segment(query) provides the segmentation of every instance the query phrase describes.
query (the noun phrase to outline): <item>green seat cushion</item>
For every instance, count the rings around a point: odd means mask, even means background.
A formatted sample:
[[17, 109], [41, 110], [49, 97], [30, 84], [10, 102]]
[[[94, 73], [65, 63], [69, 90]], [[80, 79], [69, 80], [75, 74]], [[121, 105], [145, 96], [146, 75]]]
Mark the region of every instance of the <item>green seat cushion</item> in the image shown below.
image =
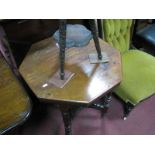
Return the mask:
[[134, 105], [138, 104], [139, 102], [155, 93], [155, 57], [152, 56], [148, 54], [138, 50], [129, 50], [122, 54], [122, 61], [123, 75], [123, 79], [120, 85], [115, 88], [114, 92], [126, 102], [129, 102], [133, 104]]

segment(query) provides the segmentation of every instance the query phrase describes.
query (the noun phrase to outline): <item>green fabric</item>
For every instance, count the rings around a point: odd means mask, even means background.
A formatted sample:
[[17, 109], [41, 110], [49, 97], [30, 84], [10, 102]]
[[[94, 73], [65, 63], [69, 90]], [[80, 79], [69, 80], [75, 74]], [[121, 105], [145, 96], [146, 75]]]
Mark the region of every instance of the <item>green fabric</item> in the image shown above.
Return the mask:
[[[103, 24], [104, 28], [105, 40], [120, 51], [122, 56], [122, 57], [123, 79], [120, 85], [115, 88], [114, 92], [121, 98], [126, 102], [130, 102], [134, 105], [136, 105], [141, 101], [145, 99], [155, 93], [155, 57], [152, 56], [142, 51], [136, 50], [129, 50], [130, 34], [131, 20], [104, 20]], [[122, 26], [124, 23], [128, 23], [123, 26], [124, 27], [124, 31], [120, 30]], [[116, 37], [112, 36], [114, 35], [118, 36]], [[125, 32], [125, 28], [126, 30], [126, 35]], [[109, 24], [112, 23], [112, 25]], [[118, 23], [118, 25], [115, 24]]]
[[155, 93], [155, 58], [152, 56], [148, 54], [141, 51], [135, 50], [131, 50], [130, 52], [126, 52], [122, 57], [123, 75], [123, 79], [121, 83], [114, 91], [114, 92], [126, 102], [129, 102], [135, 105], [144, 99]]
[[110, 44], [116, 48], [121, 52], [124, 52], [128, 50], [129, 49], [130, 37], [130, 29], [132, 22], [132, 20], [128, 20], [122, 19], [123, 20], [115, 19], [116, 20], [108, 19], [110, 20], [106, 19], [108, 20], [104, 20], [103, 24], [104, 34], [105, 34], [104, 36], [106, 41]]

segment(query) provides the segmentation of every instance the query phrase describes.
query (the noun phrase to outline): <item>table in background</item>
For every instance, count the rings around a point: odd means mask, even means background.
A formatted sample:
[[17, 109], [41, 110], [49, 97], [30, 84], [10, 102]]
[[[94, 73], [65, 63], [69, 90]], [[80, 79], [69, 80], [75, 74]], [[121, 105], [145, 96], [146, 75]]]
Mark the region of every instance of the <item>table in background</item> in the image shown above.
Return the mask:
[[27, 119], [30, 114], [31, 110], [31, 106], [29, 98], [26, 93], [24, 89], [21, 85], [20, 83], [11, 70], [8, 65], [2, 57], [0, 54], [0, 134], [2, 134], [16, 126], [21, 124]]

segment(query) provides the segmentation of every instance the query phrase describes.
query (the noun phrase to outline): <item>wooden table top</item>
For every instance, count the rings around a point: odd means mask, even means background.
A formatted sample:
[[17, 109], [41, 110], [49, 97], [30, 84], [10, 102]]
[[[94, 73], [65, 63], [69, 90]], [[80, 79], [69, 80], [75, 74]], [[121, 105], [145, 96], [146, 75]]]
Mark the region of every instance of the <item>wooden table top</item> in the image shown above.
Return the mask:
[[7, 64], [4, 59], [0, 56], [0, 134], [1, 134], [15, 126], [21, 123], [28, 117], [29, 113], [30, 113], [31, 107], [28, 96], [27, 95], [24, 90], [21, 86], [19, 82], [16, 78]]
[[121, 65], [121, 59], [120, 54], [118, 51], [102, 40], [100, 40], [101, 50], [106, 53], [110, 59], [109, 63], [103, 64], [90, 64], [88, 54], [92, 53], [96, 53], [95, 45], [92, 39], [87, 46], [76, 48], [71, 48], [66, 50], [65, 69], [70, 71], [75, 74], [71, 80], [62, 88], [59, 88], [48, 82], [57, 71], [58, 71], [59, 67], [59, 49], [56, 44], [52, 37], [46, 39], [39, 42], [33, 44], [21, 65], [19, 70], [21, 74], [29, 86], [39, 99], [43, 100], [52, 101], [62, 101], [62, 103], [67, 102], [72, 102], [76, 104], [81, 103], [89, 105], [93, 101], [100, 97], [107, 92], [120, 83], [122, 78]]

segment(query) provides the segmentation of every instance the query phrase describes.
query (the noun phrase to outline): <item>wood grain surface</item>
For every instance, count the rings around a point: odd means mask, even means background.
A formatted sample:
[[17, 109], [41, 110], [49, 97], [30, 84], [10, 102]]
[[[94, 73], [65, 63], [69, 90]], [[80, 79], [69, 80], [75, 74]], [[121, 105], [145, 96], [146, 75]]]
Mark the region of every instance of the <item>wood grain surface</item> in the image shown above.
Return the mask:
[[21, 123], [26, 120], [30, 113], [31, 107], [28, 96], [27, 95], [17, 79], [16, 78], [7, 64], [4, 59], [0, 56], [0, 134], [1, 134], [15, 126]]
[[101, 50], [106, 53], [109, 58], [109, 63], [99, 64], [90, 64], [89, 57], [89, 53], [96, 53], [95, 45], [92, 39], [88, 45], [83, 47], [66, 49], [65, 69], [70, 71], [75, 74], [71, 80], [62, 88], [59, 88], [54, 85], [50, 83], [50, 80], [53, 76], [59, 69], [59, 49], [56, 45], [56, 43], [51, 36], [50, 38], [45, 39], [32, 45], [27, 55], [22, 63], [20, 67], [20, 72], [25, 80], [29, 86], [39, 99], [43, 100], [52, 101], [73, 102], [76, 104], [80, 103], [89, 105], [93, 101], [100, 97], [114, 87], [119, 84], [122, 78], [121, 65], [121, 59], [119, 51], [118, 51], [102, 40], [100, 40]]

